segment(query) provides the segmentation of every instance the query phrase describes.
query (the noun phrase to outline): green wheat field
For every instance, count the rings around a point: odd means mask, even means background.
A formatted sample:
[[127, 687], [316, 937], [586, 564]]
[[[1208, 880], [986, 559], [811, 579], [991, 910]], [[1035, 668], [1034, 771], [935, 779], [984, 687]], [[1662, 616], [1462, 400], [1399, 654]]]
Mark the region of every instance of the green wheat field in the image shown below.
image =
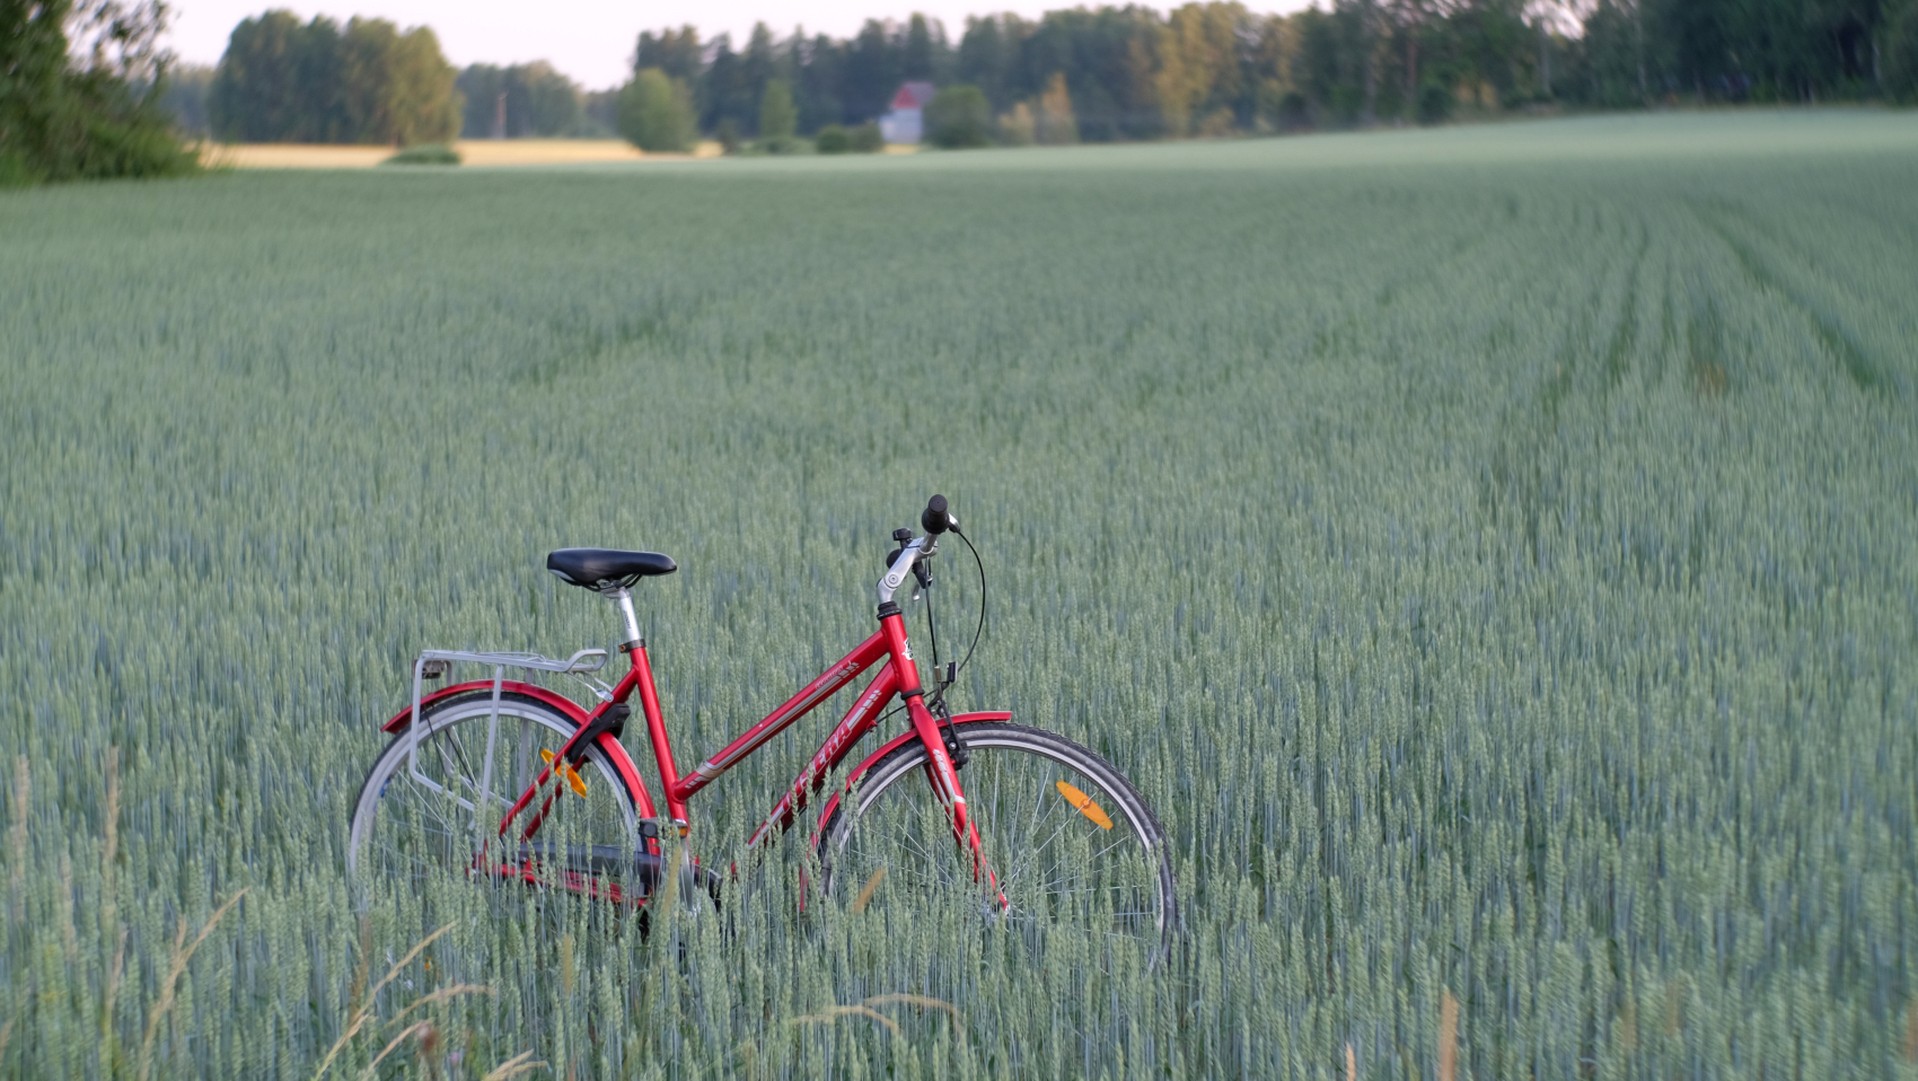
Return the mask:
[[[1159, 146], [499, 170], [260, 174], [0, 194], [0, 684], [5, 690], [0, 1075], [15, 1077], [1483, 1078], [1918, 1078], [1918, 117], [1906, 113], [1752, 113], [1541, 122], [1459, 130]], [[987, 562], [991, 627], [953, 700], [1063, 732], [1126, 769], [1166, 823], [1186, 926], [1175, 958], [1147, 975], [1021, 950], [991, 930], [802, 900], [797, 837], [750, 864], [723, 917], [674, 918], [667, 936], [571, 900], [530, 898], [441, 933], [357, 905], [344, 871], [345, 821], [420, 647], [571, 650], [618, 637], [609, 607], [542, 570], [549, 548], [595, 544], [670, 552], [681, 573], [641, 584], [637, 599], [682, 763], [714, 749], [869, 632], [882, 554], [932, 491], [947, 493]], [[694, 802], [694, 850], [724, 865], [837, 713], [791, 730]], [[941, 566], [942, 642], [965, 641], [980, 594], [966, 558]]]

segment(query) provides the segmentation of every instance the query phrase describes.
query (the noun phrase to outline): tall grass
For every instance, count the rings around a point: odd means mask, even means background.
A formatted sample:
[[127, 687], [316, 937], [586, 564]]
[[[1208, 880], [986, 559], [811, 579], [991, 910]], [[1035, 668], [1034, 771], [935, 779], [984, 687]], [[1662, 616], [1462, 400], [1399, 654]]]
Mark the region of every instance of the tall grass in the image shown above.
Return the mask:
[[[1898, 115], [1784, 115], [1583, 121], [1363, 138], [508, 173], [272, 175], [16, 193], [0, 201], [0, 656], [15, 784], [5, 804], [8, 918], [0, 955], [0, 1076], [839, 1076], [1712, 1077], [1911, 1076], [1914, 1066], [1918, 584], [1914, 145]], [[669, 551], [683, 571], [640, 588], [642, 615], [681, 759], [716, 747], [865, 633], [886, 533], [943, 490], [988, 559], [994, 626], [954, 699], [1064, 732], [1126, 769], [1169, 829], [1189, 932], [1170, 972], [1107, 973], [1065, 936], [1032, 953], [981, 927], [934, 929], [889, 907], [800, 905], [801, 845], [753, 865], [719, 920], [685, 908], [648, 936], [602, 910], [536, 897], [501, 917], [473, 910], [410, 956], [430, 927], [399, 906], [358, 911], [344, 879], [344, 821], [420, 646], [574, 649], [616, 632], [606, 606], [538, 569], [549, 547], [593, 543]], [[802, 724], [695, 803], [694, 851], [725, 865], [820, 733]], [[954, 623], [978, 598], [966, 567], [944, 565], [937, 589]]]

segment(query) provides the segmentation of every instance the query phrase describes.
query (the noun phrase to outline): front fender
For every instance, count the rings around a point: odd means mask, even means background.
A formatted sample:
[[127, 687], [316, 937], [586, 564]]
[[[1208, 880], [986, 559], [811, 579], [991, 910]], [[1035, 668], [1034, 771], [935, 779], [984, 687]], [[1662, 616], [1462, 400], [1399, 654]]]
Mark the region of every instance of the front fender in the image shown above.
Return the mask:
[[[643, 819], [655, 817], [654, 806], [633, 762], [616, 736], [608, 731], [599, 735], [595, 744], [606, 756], [620, 776], [633, 798], [639, 817]], [[579, 704], [559, 693], [538, 685], [517, 681], [502, 681], [499, 685], [501, 694], [513, 694], [533, 699], [571, 720], [577, 727], [589, 723], [590, 715]], [[444, 687], [422, 698], [420, 705], [422, 711], [439, 702], [476, 691], [491, 695], [495, 685], [492, 680], [474, 680]], [[397, 734], [412, 722], [413, 710], [410, 704], [382, 725], [382, 732]]]
[[[842, 786], [822, 807], [814, 835], [815, 846], [823, 840], [825, 826], [839, 806], [842, 796], [853, 788], [880, 759], [897, 748], [918, 739], [917, 732], [909, 729], [885, 743], [848, 772]], [[955, 727], [984, 722], [1010, 722], [1012, 715], [1011, 711], [981, 711], [952, 715], [951, 722]]]

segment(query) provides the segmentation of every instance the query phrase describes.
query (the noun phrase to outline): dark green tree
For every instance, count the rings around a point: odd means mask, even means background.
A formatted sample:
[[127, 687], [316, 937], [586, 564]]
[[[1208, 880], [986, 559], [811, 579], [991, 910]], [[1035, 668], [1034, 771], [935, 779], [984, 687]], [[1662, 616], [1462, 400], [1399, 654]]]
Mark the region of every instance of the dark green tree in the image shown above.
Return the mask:
[[961, 82], [979, 86], [996, 109], [1007, 106], [1012, 100], [1007, 91], [1012, 59], [998, 19], [992, 16], [968, 18], [965, 32], [959, 44], [955, 67], [957, 79]]
[[323, 16], [303, 25], [288, 11], [270, 11], [236, 25], [209, 91], [209, 117], [215, 134], [228, 140], [256, 142], [349, 142], [406, 145], [447, 141], [458, 133], [463, 117], [453, 69], [445, 60], [432, 30], [422, 27], [403, 32], [388, 20], [354, 18], [344, 30]]
[[761, 89], [754, 87], [744, 58], [732, 49], [729, 35], [721, 34], [712, 41], [712, 57], [702, 81], [703, 91], [695, 94], [700, 104], [699, 125], [703, 130], [716, 131], [723, 124], [729, 122], [738, 130], [749, 133], [755, 129], [757, 108]]
[[901, 50], [901, 76], [908, 80], [930, 80], [935, 76], [936, 60], [936, 45], [931, 25], [923, 14], [915, 13], [910, 16]]
[[544, 60], [504, 68], [491, 65], [472, 65], [461, 72], [455, 83], [464, 100], [463, 134], [467, 138], [553, 137], [577, 134], [587, 127], [580, 88]]
[[767, 83], [758, 113], [758, 129], [760, 142], [765, 149], [775, 153], [788, 152], [795, 148], [795, 136], [797, 124], [797, 112], [789, 86], [784, 80], [776, 79]]
[[[326, 134], [315, 130], [314, 83], [309, 79], [307, 30], [290, 11], [273, 10], [256, 17], [243, 19], [233, 30], [209, 91], [209, 117], [214, 133], [221, 139], [238, 142], [295, 141], [331, 141]], [[322, 84], [328, 92], [337, 88], [331, 77]], [[333, 24], [322, 19], [314, 19], [314, 27]]]
[[346, 131], [351, 141], [401, 146], [449, 141], [458, 133], [461, 122], [461, 104], [454, 86], [456, 71], [445, 61], [433, 31], [422, 26], [403, 33], [389, 20], [354, 17], [341, 37], [342, 109]]
[[659, 69], [669, 77], [689, 86], [700, 77], [704, 68], [703, 46], [694, 27], [688, 25], [676, 30], [667, 29], [657, 34], [643, 32], [638, 40], [635, 56], [635, 70], [651, 67]]
[[867, 120], [885, 113], [902, 79], [902, 64], [897, 48], [884, 26], [875, 20], [867, 20], [849, 47], [844, 69], [843, 96], [849, 120]]
[[823, 34], [806, 41], [797, 34], [789, 48], [793, 55], [790, 65], [794, 71], [795, 94], [799, 115], [799, 127], [802, 132], [815, 132], [829, 124], [843, 124], [847, 119], [841, 90], [843, 75], [843, 51], [837, 42]]
[[1881, 49], [1881, 69], [1886, 90], [1897, 101], [1918, 104], [1918, 0], [1906, 0], [1906, 4], [1891, 17]]

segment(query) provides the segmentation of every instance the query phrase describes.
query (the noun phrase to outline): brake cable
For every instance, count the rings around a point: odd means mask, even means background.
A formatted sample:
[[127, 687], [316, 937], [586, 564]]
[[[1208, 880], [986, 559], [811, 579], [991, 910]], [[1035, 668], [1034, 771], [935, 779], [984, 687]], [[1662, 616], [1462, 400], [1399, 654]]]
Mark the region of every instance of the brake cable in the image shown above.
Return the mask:
[[[944, 679], [939, 679], [939, 685], [927, 705], [947, 720], [946, 728], [950, 729], [949, 710], [944, 705], [943, 699], [947, 690], [969, 663], [981, 638], [987, 617], [987, 585], [982, 559], [968, 537], [956, 527], [948, 531], [964, 541], [973, 557], [979, 574], [980, 590], [980, 609], [974, 635], [964, 656]], [[940, 675], [935, 621], [933, 617], [931, 592], [929, 588], [925, 591], [929, 630], [933, 651], [933, 661], [936, 680]]]

